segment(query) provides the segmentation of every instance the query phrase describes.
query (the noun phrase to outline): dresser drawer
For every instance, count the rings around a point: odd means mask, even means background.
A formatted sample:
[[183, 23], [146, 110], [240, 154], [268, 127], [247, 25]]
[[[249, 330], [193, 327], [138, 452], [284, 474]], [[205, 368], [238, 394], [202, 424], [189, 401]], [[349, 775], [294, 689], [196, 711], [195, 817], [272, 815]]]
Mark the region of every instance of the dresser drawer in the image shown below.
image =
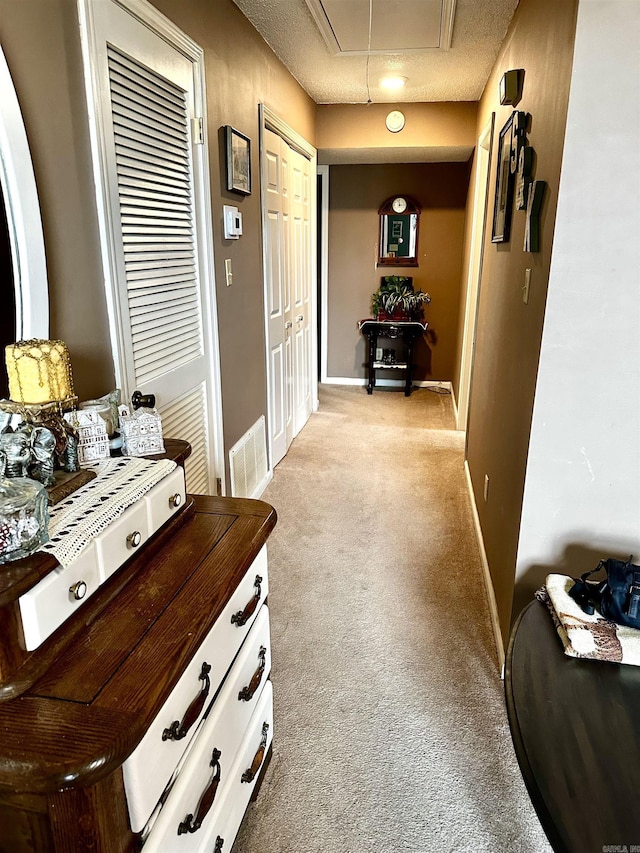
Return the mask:
[[[152, 723], [136, 749], [123, 765], [123, 770], [131, 827], [134, 832], [140, 832], [147, 822], [206, 709], [215, 695], [257, 617], [268, 591], [266, 545], [257, 556], [204, 641], [172, 691], [162, 709]], [[208, 683], [209, 688], [203, 702], [198, 703], [197, 713], [191, 715], [189, 730], [182, 737], [181, 724], [188, 710], [205, 691]], [[255, 671], [258, 665], [257, 652], [246, 667]], [[270, 649], [267, 641], [268, 663], [270, 667]], [[236, 698], [234, 705], [241, 705]]]
[[147, 505], [148, 527], [151, 532], [156, 531], [185, 504], [186, 494], [184, 472], [182, 468], [178, 467], [174, 471], [153, 487], [145, 497], [145, 501]]
[[273, 738], [273, 703], [271, 682], [268, 682], [248, 729], [231, 772], [231, 778], [220, 806], [220, 819], [209, 829], [208, 836], [201, 850], [214, 851], [230, 851], [259, 777], [263, 762]]
[[[271, 682], [267, 680], [260, 694], [252, 714], [244, 726], [244, 731], [233, 739], [225, 740], [225, 728], [236, 709], [232, 704], [231, 714], [225, 706], [215, 715], [216, 702], [209, 718], [205, 722], [142, 849], [146, 853], [207, 853], [214, 850], [217, 836], [225, 838], [223, 850], [230, 850], [273, 735], [273, 703]], [[202, 804], [211, 801], [215, 785], [215, 795], [208, 810]]]
[[68, 618], [99, 588], [100, 581], [94, 545], [90, 544], [72, 564], [65, 568], [60, 566], [52, 571], [35, 586], [20, 597], [19, 602], [26, 648], [29, 652], [36, 648]]
[[150, 534], [148, 525], [147, 508], [145, 501], [141, 500], [131, 506], [95, 539], [96, 550], [100, 575], [103, 582], [136, 552], [144, 543], [148, 539]]

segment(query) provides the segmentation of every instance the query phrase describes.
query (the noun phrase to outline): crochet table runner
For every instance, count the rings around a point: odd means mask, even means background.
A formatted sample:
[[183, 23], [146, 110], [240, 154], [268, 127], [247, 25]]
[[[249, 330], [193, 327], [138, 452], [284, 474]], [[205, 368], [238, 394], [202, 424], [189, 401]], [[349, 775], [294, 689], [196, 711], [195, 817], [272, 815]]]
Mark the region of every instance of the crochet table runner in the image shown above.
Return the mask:
[[97, 472], [97, 477], [89, 483], [58, 504], [49, 508], [50, 519], [48, 528], [50, 539], [38, 550], [51, 553], [61, 565], [66, 567], [74, 561], [91, 542], [129, 507], [138, 500], [176, 467], [176, 462], [167, 459], [157, 461], [134, 457], [107, 458], [87, 467]]

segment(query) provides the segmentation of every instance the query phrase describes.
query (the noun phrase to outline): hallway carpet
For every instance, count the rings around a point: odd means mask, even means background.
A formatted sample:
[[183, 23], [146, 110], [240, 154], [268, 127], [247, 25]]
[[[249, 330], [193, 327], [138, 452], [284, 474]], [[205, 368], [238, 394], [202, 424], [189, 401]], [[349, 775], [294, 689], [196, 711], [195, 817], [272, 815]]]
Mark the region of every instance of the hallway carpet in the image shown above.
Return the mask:
[[504, 706], [503, 693], [463, 467], [464, 436], [455, 431], [451, 397], [418, 388], [408, 399], [396, 391], [377, 390], [369, 397], [363, 388], [321, 386], [320, 406], [279, 465], [263, 498], [277, 509], [279, 521], [269, 543], [274, 702], [274, 754], [257, 801], [250, 806], [232, 853], [412, 853], [550, 851], [525, 790], [513, 752]]

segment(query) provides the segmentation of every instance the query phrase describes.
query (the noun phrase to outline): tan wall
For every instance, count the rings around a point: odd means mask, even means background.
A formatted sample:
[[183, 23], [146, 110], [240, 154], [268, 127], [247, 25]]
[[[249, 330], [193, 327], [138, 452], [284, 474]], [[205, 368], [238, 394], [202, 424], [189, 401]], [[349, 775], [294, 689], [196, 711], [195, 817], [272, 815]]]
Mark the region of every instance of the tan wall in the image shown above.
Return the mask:
[[[503, 633], [507, 637], [511, 615], [515, 567], [529, 437], [552, 247], [571, 73], [577, 0], [521, 0], [480, 104], [477, 135], [487, 123], [493, 110], [496, 114], [488, 221], [491, 228], [495, 183], [497, 135], [513, 109], [499, 104], [498, 85], [503, 72], [513, 68], [525, 68], [524, 96], [516, 108], [532, 114], [529, 142], [536, 151], [535, 177], [546, 181], [548, 186], [541, 219], [541, 252], [532, 255], [522, 252], [526, 215], [514, 210], [510, 243], [490, 244], [490, 233], [485, 247], [468, 428], [468, 460]], [[529, 305], [522, 303], [522, 288], [526, 267], [532, 269]], [[488, 502], [483, 501], [484, 474], [490, 478]]]
[[[413, 276], [414, 287], [429, 292], [433, 301], [425, 310], [430, 326], [428, 341], [420, 342], [416, 350], [415, 379], [451, 380], [456, 351], [465, 209], [469, 167], [463, 163], [330, 166], [329, 261], [328, 376], [333, 377], [365, 378], [365, 341], [356, 328], [357, 320], [370, 316], [370, 296], [379, 285], [381, 275], [396, 274]], [[376, 267], [379, 223], [378, 208], [389, 196], [403, 193], [412, 195], [421, 207], [418, 248], [419, 267]]]
[[[264, 102], [313, 144], [315, 140], [315, 106], [230, 0], [158, 0], [153, 4], [205, 49], [209, 127], [208, 131], [216, 277], [219, 315], [225, 446], [227, 450], [265, 411], [265, 373], [259, 176], [258, 103]], [[51, 335], [66, 340], [71, 352], [77, 390], [82, 397], [94, 397], [114, 386], [114, 374], [108, 328], [91, 166], [76, 0], [0, 0], [0, 38], [22, 107], [32, 154], [41, 204], [50, 283]], [[230, 123], [252, 139], [253, 194], [247, 198], [225, 191], [222, 126]], [[221, 239], [222, 203], [237, 204], [244, 216], [244, 236], [238, 242]], [[230, 289], [224, 285], [224, 258], [233, 260], [234, 284]]]
[[[225, 453], [266, 410], [266, 388], [259, 171], [258, 103], [265, 103], [309, 142], [315, 144], [315, 105], [275, 56], [231, 0], [153, 0], [154, 5], [203, 47], [205, 54], [209, 128], [209, 144], [216, 280], [221, 360]], [[251, 196], [244, 197], [226, 190], [222, 128], [228, 123], [251, 138], [253, 189]], [[225, 241], [221, 236], [222, 204], [234, 204], [243, 214], [243, 236], [239, 240]], [[225, 287], [224, 258], [232, 259], [233, 286]]]
[[[333, 162], [332, 158], [324, 155], [325, 149], [337, 153], [346, 149], [358, 149], [359, 162], [364, 163], [367, 149], [393, 148], [429, 148], [437, 150], [450, 149], [448, 159], [466, 159], [475, 143], [475, 130], [478, 104], [469, 102], [451, 103], [345, 105], [322, 105], [317, 107], [317, 144], [320, 162]], [[405, 126], [400, 133], [392, 133], [386, 129], [385, 117], [392, 109], [400, 109], [406, 117]], [[455, 154], [464, 149], [467, 153], [461, 157]]]

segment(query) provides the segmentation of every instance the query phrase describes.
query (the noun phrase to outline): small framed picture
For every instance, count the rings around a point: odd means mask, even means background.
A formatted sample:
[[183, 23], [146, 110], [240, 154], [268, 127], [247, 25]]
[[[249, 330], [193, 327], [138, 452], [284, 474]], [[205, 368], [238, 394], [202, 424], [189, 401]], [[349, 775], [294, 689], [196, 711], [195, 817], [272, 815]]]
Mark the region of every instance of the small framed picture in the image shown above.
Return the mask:
[[231, 126], [225, 126], [226, 148], [227, 190], [246, 195], [251, 194], [251, 176], [250, 147], [251, 143], [249, 138]]
[[511, 168], [514, 121], [516, 113], [512, 114], [500, 132], [497, 154], [497, 172], [492, 234], [492, 243], [508, 242], [510, 237], [514, 182], [515, 175]]

